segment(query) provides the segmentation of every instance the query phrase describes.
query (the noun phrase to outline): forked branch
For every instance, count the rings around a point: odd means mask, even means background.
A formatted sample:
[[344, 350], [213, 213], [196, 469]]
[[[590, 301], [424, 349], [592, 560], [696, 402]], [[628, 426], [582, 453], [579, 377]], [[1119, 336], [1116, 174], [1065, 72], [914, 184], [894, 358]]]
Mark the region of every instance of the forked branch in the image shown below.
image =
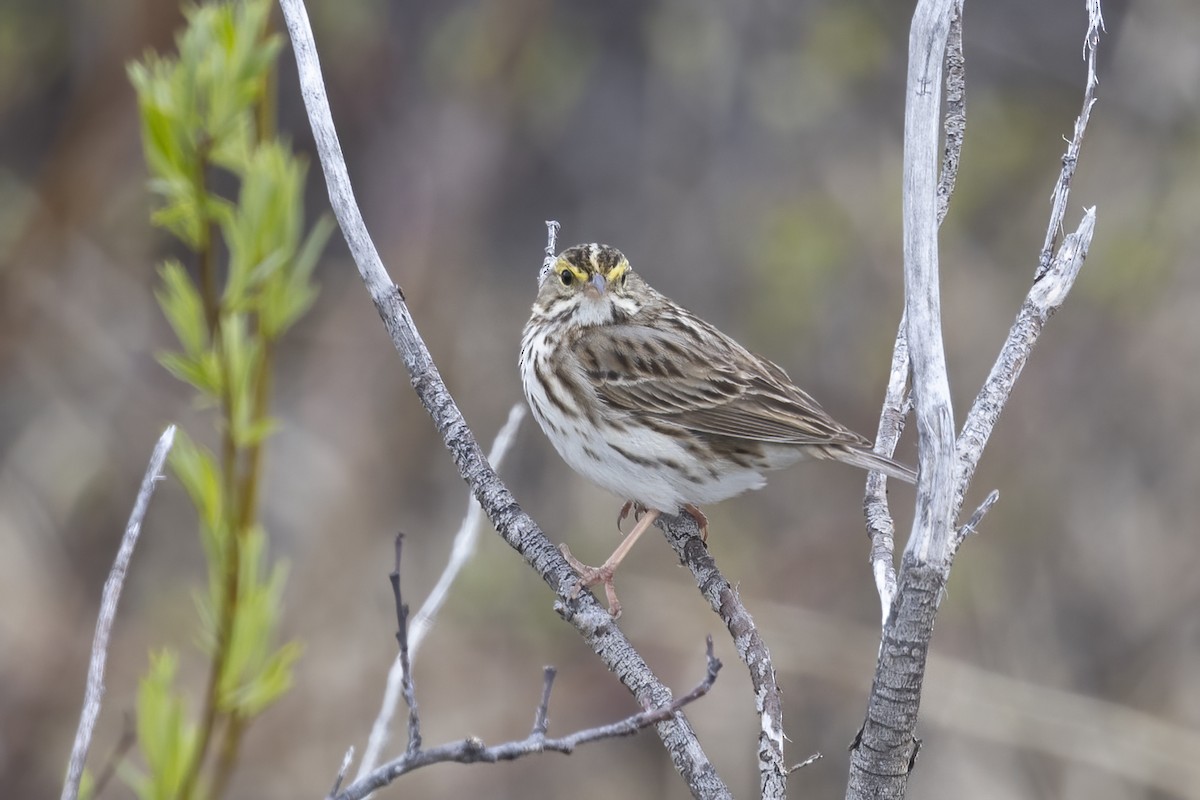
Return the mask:
[[[872, 556], [884, 611], [883, 637], [866, 719], [853, 748], [847, 797], [903, 797], [918, 748], [914, 735], [933, 623], [956, 551], [998, 497], [993, 491], [963, 527], [954, 526], [974, 471], [995, 423], [1046, 321], [1066, 298], [1085, 259], [1095, 225], [1094, 209], [1087, 210], [1076, 232], [1066, 236], [1054, 257], [1048, 255], [1062, 222], [1070, 182], [1095, 96], [1095, 51], [1103, 25], [1098, 0], [1086, 0], [1090, 19], [1083, 52], [1089, 68], [1083, 108], [1067, 150], [1053, 199], [1050, 224], [1033, 285], [989, 375], [970, 410], [950, 453], [945, 452], [951, 419], [938, 310], [936, 215], [945, 211], [937, 204], [943, 195], [930, 180], [936, 161], [935, 134], [938, 111], [939, 63], [955, 13], [955, 0], [921, 0], [914, 15], [911, 37], [905, 148], [905, 256], [907, 343], [898, 340], [884, 418], [895, 415], [898, 362], [905, 344], [910, 350], [918, 421], [921, 475], [914, 526], [893, 591], [886, 574], [892, 559]], [[891, 537], [891, 517], [869, 491], [866, 505], [874, 536]], [[946, 136], [949, 151], [954, 135], [947, 121]], [[947, 68], [952, 80], [954, 59], [947, 55]], [[949, 103], [957, 92], [946, 89]]]
[[396, 636], [401, 660], [404, 665], [402, 694], [409, 708], [408, 744], [403, 755], [371, 771], [341, 791], [339, 787], [347, 767], [345, 759], [328, 800], [359, 800], [403, 775], [416, 769], [438, 763], [489, 763], [512, 760], [542, 752], [572, 753], [576, 747], [590, 742], [630, 735], [671, 718], [685, 706], [705, 695], [714, 684], [723, 664], [715, 657], [711, 636], [706, 641], [706, 676], [690, 691], [660, 708], [649, 708], [613, 723], [578, 731], [562, 737], [547, 737], [548, 710], [556, 669], [549, 666], [544, 669], [542, 690], [535, 710], [533, 726], [529, 735], [523, 739], [489, 746], [476, 736], [427, 749], [422, 746], [421, 725], [413, 679], [409, 668], [408, 607], [402, 598], [400, 575], [403, 534], [397, 536], [395, 548], [395, 570], [389, 575], [394, 597], [397, 620]]

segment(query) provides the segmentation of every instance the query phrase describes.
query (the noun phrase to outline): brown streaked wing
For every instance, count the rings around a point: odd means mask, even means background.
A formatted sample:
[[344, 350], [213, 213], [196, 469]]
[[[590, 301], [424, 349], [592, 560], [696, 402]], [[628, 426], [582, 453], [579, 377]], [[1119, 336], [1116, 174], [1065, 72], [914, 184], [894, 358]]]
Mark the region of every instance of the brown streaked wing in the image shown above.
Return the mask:
[[624, 324], [584, 329], [575, 334], [574, 350], [600, 398], [611, 407], [668, 421], [695, 432], [767, 443], [806, 445], [869, 445], [868, 441], [833, 420], [810, 396], [791, 383], [780, 367], [753, 355], [705, 323], [702, 331]]

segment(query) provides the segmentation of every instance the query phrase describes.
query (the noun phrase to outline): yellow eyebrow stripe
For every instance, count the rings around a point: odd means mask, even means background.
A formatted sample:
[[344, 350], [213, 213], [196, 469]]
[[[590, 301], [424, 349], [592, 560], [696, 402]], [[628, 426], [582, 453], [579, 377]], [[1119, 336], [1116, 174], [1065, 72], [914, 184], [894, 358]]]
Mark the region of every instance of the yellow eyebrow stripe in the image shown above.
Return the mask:
[[628, 271], [629, 265], [626, 260], [622, 259], [614, 268], [609, 271], [605, 277], [607, 282], [612, 283], [619, 279], [621, 275]]
[[559, 258], [556, 263], [555, 268], [555, 272], [560, 272], [564, 268], [570, 271], [574, 278], [582, 283], [586, 283], [588, 279], [587, 273], [583, 270], [575, 266], [565, 259]]

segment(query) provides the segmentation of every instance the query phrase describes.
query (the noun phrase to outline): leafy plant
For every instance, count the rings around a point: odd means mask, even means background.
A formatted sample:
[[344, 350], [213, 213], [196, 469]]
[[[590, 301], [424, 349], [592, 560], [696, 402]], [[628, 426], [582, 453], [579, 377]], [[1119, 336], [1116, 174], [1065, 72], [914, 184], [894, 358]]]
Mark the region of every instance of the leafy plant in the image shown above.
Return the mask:
[[[176, 237], [191, 254], [192, 270], [182, 260], [168, 259], [160, 266], [156, 297], [179, 342], [177, 348], [159, 354], [159, 362], [215, 410], [218, 448], [215, 452], [180, 432], [170, 462], [195, 506], [207, 565], [207, 584], [196, 592], [198, 640], [209, 659], [208, 681], [200, 708], [191, 710], [175, 680], [179, 656], [168, 648], [154, 655], [138, 696], [137, 739], [145, 771], [127, 765], [123, 772], [142, 799], [221, 796], [235, 765], [242, 735], [249, 723], [287, 691], [300, 647], [296, 642], [277, 644], [286, 569], [269, 558], [266, 532], [257, 518], [264, 444], [276, 426], [269, 413], [273, 360], [278, 341], [311, 306], [318, 294], [311, 275], [333, 226], [325, 217], [305, 232], [302, 198], [307, 166], [273, 133], [273, 71], [282, 40], [269, 30], [269, 0], [244, 0], [187, 7], [175, 58], [149, 54], [128, 68], [137, 93], [150, 186], [161, 202], [151, 221]], [[226, 197], [213, 189], [213, 178], [224, 173], [236, 179], [236, 196]]]

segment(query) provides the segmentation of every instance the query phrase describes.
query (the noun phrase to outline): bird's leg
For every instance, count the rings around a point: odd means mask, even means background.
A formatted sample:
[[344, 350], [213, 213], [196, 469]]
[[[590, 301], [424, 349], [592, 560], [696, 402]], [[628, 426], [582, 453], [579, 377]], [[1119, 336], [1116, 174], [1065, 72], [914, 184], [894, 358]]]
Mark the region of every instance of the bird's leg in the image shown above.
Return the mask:
[[616, 594], [613, 579], [615, 570], [641, 535], [648, 529], [659, 515], [660, 511], [651, 509], [641, 516], [634, 527], [604, 563], [599, 567], [591, 567], [574, 558], [565, 544], [560, 545], [560, 552], [579, 576], [580, 580], [569, 595], [572, 600], [584, 589], [598, 583], [603, 584], [610, 615], [615, 619], [620, 616], [621, 606]]
[[708, 518], [694, 505], [688, 504], [683, 507], [684, 512], [693, 518], [700, 528], [702, 537], [702, 542], [706, 543], [708, 536]]
[[621, 531], [622, 524], [632, 510], [636, 523], [646, 512], [646, 507], [637, 501], [630, 500], [625, 502], [618, 513], [617, 524], [618, 531]]

